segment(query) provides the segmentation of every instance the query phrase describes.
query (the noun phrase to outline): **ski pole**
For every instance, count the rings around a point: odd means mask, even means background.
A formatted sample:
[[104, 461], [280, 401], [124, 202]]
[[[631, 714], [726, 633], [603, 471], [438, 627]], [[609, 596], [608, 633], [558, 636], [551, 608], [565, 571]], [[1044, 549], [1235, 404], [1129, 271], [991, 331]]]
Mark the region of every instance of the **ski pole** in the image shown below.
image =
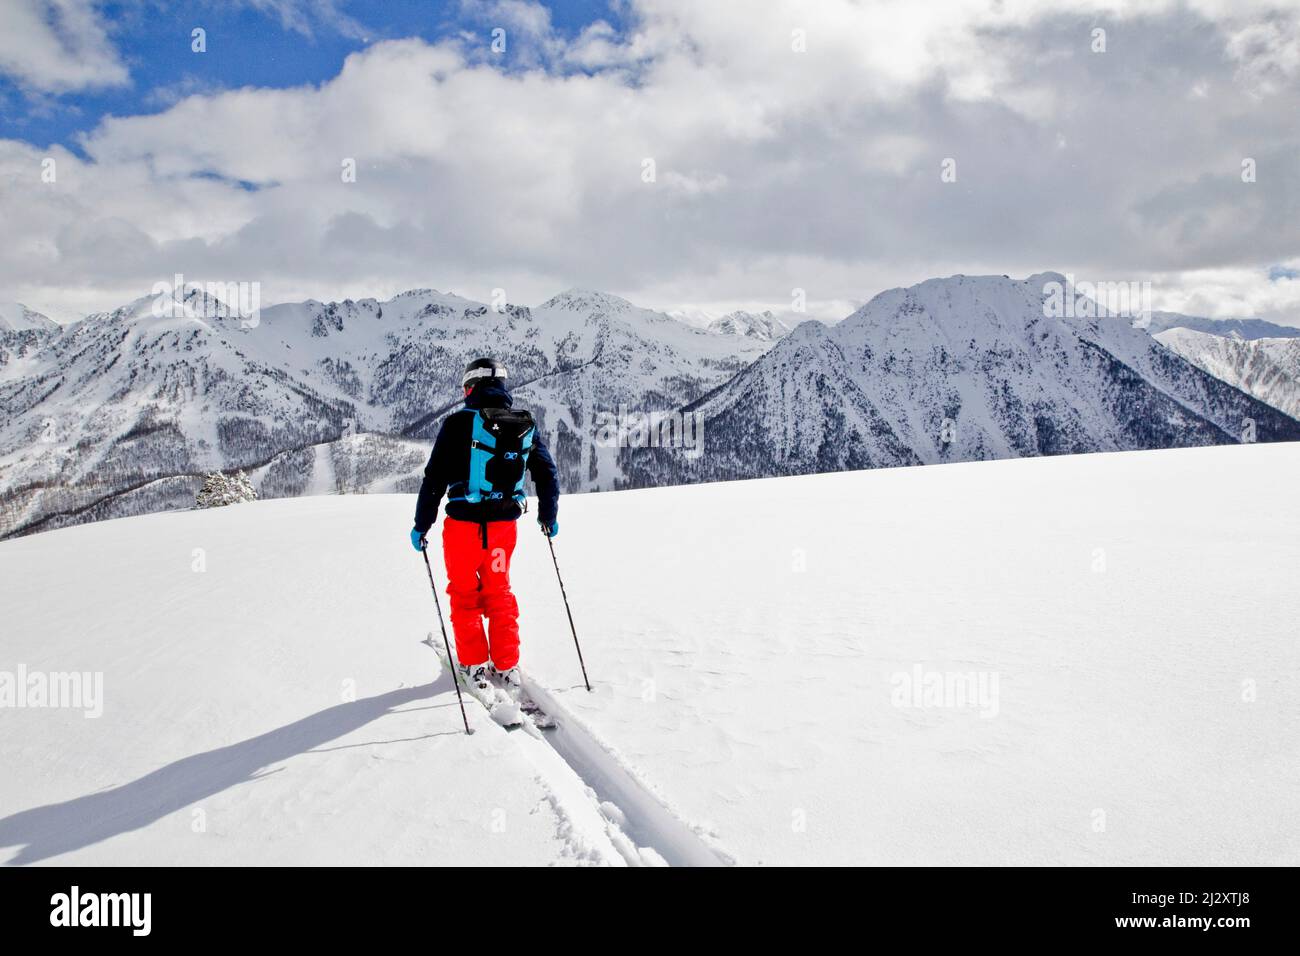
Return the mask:
[[591, 693], [592, 688], [587, 675], [580, 645], [576, 632], [566, 592], [558, 566], [551, 534], [547, 529], [543, 527], [542, 532], [546, 535], [557, 577], [566, 609], [578, 656], [586, 688]]
[[463, 702], [459, 680], [456, 671], [449, 644], [445, 625], [440, 606], [429, 560], [427, 554], [427, 542], [421, 549], [437, 611], [447, 656], [448, 666], [451, 672], [465, 728], [467, 734], [473, 733], [469, 726]]

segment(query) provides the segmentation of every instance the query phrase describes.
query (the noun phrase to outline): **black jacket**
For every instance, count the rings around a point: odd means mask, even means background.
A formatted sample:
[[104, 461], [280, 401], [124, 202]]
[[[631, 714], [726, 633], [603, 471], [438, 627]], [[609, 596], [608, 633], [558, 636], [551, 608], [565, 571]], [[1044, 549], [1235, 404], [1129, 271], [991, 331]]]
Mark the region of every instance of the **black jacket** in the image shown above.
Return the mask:
[[[435, 522], [439, 507], [449, 485], [468, 480], [473, 419], [477, 408], [510, 408], [513, 399], [505, 386], [493, 381], [484, 381], [466, 398], [465, 407], [449, 415], [444, 421], [436, 438], [417, 499], [414, 528], [424, 534]], [[548, 526], [557, 519], [559, 492], [556, 466], [539, 432], [535, 432], [527, 463], [538, 497], [538, 519]], [[518, 520], [523, 510], [512, 499], [504, 502], [484, 502], [448, 501], [445, 511], [450, 518], [470, 521]]]

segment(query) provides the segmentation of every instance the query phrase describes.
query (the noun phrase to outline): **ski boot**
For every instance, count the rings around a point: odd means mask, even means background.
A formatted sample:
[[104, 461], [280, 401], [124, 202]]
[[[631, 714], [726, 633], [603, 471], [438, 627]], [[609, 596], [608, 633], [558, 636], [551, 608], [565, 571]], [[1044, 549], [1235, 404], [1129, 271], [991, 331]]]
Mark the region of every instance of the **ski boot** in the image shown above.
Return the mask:
[[489, 670], [491, 666], [488, 662], [475, 665], [459, 665], [460, 676], [463, 686], [486, 706], [491, 707], [495, 696], [492, 689]]

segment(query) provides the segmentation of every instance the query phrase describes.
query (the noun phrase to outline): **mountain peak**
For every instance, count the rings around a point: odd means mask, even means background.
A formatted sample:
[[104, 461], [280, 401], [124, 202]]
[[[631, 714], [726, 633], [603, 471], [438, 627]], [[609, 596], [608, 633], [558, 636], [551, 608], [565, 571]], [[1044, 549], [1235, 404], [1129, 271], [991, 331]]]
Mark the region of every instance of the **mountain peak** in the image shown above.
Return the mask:
[[880, 292], [837, 326], [848, 336], [876, 330], [896, 335], [918, 322], [940, 328], [951, 334], [979, 338], [1000, 328], [1020, 327], [1025, 319], [1042, 314], [1044, 297], [1050, 283], [1066, 284], [1066, 276], [1048, 270], [1018, 280], [1006, 275], [956, 275], [928, 279], [908, 287], [897, 287]]
[[831, 327], [816, 319], [808, 319], [799, 323], [789, 334], [788, 339], [792, 341], [808, 341], [824, 337], [831, 331]]
[[622, 313], [636, 308], [632, 303], [620, 297], [597, 291], [578, 288], [570, 288], [549, 299], [537, 308], [542, 309], [565, 309], [577, 311], [599, 311], [607, 313]]
[[1063, 286], [1067, 283], [1067, 278], [1064, 274], [1053, 271], [1047, 271], [1028, 276], [1024, 281], [1028, 285], [1034, 286], [1040, 289], [1049, 283], [1057, 283]]
[[54, 332], [61, 328], [58, 323], [20, 303], [14, 302], [0, 302], [0, 334], [15, 332]]
[[438, 290], [430, 288], [414, 288], [394, 295], [390, 301], [394, 302], [405, 299], [412, 298], [421, 298], [436, 297], [442, 295]]
[[187, 286], [182, 296], [177, 296], [170, 292], [152, 291], [110, 311], [97, 312], [88, 314], [85, 320], [89, 322], [121, 322], [130, 323], [142, 320], [150, 321], [185, 317], [209, 320], [237, 318], [239, 302], [233, 307], [212, 293], [197, 285]]
[[[687, 465], [700, 480], [1020, 457], [1237, 442], [1243, 420], [1254, 421], [1258, 441], [1300, 440], [1300, 423], [1281, 408], [1215, 377], [1128, 323], [1070, 316], [1055, 319], [1048, 308], [1049, 284], [1066, 278], [1046, 271], [1017, 280], [1006, 276], [950, 276], [882, 292], [850, 317], [828, 329], [808, 321], [699, 404], [711, 450], [705, 465]], [[1264, 344], [1247, 356], [1244, 349], [1222, 349], [1247, 376], [1256, 370]], [[1293, 338], [1276, 345], [1278, 367], [1300, 354]], [[1206, 368], [1224, 364], [1214, 353], [1204, 359]], [[1266, 393], [1276, 403], [1288, 397], [1276, 388]]]
[[775, 341], [789, 334], [791, 330], [790, 326], [776, 317], [772, 311], [768, 310], [758, 313], [737, 310], [709, 323], [707, 327], [710, 331], [722, 334], [741, 336], [767, 342]]

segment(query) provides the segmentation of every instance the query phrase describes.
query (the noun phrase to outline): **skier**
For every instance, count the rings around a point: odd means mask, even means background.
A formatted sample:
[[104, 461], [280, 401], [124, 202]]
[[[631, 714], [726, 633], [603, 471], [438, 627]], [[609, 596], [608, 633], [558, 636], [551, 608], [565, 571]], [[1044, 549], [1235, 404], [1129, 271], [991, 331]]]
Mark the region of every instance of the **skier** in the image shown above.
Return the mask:
[[557, 536], [558, 486], [556, 467], [528, 411], [512, 408], [513, 400], [505, 384], [507, 369], [491, 358], [478, 358], [467, 364], [463, 377], [464, 407], [449, 415], [440, 427], [420, 488], [410, 540], [416, 550], [423, 551], [444, 494], [448, 497], [442, 539], [456, 652], [461, 671], [470, 685], [484, 692], [495, 675], [514, 696], [520, 691], [518, 605], [509, 585], [509, 564], [516, 542], [516, 522], [525, 509], [523, 486], [524, 468], [533, 478], [538, 497], [538, 524], [547, 536]]

